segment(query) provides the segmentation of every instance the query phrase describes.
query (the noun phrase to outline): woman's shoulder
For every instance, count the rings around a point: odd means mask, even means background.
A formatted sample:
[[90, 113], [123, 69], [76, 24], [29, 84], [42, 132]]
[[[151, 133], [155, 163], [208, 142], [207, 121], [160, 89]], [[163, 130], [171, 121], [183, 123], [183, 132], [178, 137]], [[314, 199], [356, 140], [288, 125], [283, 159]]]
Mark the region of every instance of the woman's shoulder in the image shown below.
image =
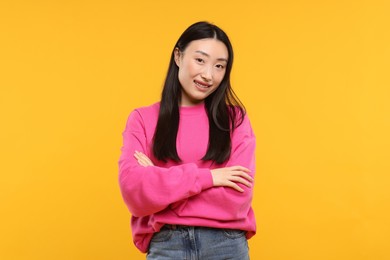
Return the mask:
[[144, 128], [153, 125], [157, 122], [159, 111], [159, 106], [160, 106], [159, 102], [146, 106], [139, 107], [132, 110], [128, 117], [126, 127], [128, 129], [136, 129], [140, 127]]
[[235, 120], [235, 128], [232, 132], [239, 133], [243, 133], [253, 135], [253, 131], [250, 120], [248, 115], [248, 111], [244, 108], [239, 106], [230, 106], [230, 112]]
[[139, 107], [134, 109], [134, 111], [135, 111], [141, 115], [148, 116], [158, 115], [160, 106], [160, 102], [158, 102], [151, 104], [151, 105]]
[[129, 119], [133, 119], [145, 121], [154, 120], [152, 119], [158, 118], [159, 110], [160, 106], [160, 102], [157, 102], [150, 105], [135, 108], [130, 112]]

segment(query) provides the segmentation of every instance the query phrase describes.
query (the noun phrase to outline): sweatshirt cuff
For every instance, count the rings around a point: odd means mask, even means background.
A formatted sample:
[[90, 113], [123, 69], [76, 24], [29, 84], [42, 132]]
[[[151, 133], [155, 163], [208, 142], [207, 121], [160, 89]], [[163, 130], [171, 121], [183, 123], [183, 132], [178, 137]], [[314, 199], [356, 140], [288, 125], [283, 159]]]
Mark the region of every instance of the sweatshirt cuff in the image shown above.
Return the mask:
[[201, 188], [201, 190], [204, 190], [213, 187], [213, 181], [210, 169], [204, 168], [202, 168], [198, 170], [198, 180], [200, 184]]

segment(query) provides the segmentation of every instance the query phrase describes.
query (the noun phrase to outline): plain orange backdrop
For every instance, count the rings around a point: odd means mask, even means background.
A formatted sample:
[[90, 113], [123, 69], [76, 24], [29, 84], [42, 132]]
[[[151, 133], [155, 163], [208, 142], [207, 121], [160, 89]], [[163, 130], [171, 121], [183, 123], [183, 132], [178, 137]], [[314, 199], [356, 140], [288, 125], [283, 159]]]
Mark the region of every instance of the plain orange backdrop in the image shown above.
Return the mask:
[[0, 209], [0, 259], [78, 259], [145, 259], [132, 244], [129, 223], [130, 215], [122, 201], [117, 181], [121, 136], [128, 115], [132, 109], [158, 101], [171, 50], [178, 37], [187, 26], [199, 20], [214, 22], [225, 30], [231, 38], [236, 54], [232, 78], [234, 88], [246, 107], [257, 137], [257, 172], [253, 205], [257, 216], [258, 233], [250, 242], [251, 258], [257, 260], [390, 260], [388, 246], [390, 239], [390, 152], [390, 82], [389, 78], [390, 60], [390, 2], [384, 0], [292, 1], [250, 0], [148, 1], [115, 0], [43, 1], [3, 0], [0, 4]]

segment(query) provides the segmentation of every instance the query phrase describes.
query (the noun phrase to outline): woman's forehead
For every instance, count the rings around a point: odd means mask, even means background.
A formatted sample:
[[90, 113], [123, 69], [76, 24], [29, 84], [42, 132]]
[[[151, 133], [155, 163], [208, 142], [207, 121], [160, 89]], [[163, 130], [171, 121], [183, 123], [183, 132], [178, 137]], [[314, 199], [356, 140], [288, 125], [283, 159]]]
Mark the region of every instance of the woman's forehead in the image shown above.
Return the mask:
[[216, 39], [210, 38], [206, 38], [208, 39], [193, 40], [195, 41], [190, 42], [185, 51], [186, 52], [194, 54], [196, 53], [212, 58], [220, 60], [228, 60], [228, 52], [227, 48], [224, 43]]

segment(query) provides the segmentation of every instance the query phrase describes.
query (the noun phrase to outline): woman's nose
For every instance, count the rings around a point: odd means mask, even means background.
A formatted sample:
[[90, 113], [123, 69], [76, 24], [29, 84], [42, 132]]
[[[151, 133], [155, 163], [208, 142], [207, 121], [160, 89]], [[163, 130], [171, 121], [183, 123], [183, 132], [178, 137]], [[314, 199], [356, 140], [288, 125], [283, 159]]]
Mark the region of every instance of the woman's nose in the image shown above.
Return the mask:
[[205, 68], [205, 69], [201, 75], [202, 79], [204, 79], [206, 81], [211, 81], [213, 76], [212, 73], [212, 69], [210, 68]]

